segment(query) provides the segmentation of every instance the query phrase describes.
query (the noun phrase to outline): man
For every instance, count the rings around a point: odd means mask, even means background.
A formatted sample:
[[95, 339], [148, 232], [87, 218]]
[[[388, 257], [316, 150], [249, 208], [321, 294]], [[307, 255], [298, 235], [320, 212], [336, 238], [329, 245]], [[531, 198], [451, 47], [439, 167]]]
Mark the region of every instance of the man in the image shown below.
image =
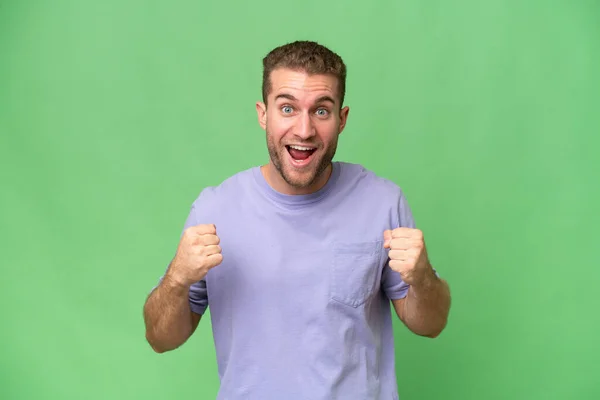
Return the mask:
[[346, 124], [349, 110], [344, 104], [346, 68], [340, 56], [314, 42], [294, 42], [275, 49], [263, 59], [263, 101], [256, 104], [259, 124], [265, 130], [270, 163], [238, 173], [217, 186], [203, 189], [193, 204], [174, 259], [145, 304], [146, 338], [154, 350], [160, 353], [178, 348], [192, 335], [209, 304], [221, 384], [218, 398], [234, 400], [305, 399], [398, 400], [390, 304], [401, 321], [415, 334], [435, 338], [445, 327], [450, 305], [449, 289], [429, 263], [422, 232], [415, 228], [412, 215], [401, 188], [356, 164], [333, 162], [339, 136]]

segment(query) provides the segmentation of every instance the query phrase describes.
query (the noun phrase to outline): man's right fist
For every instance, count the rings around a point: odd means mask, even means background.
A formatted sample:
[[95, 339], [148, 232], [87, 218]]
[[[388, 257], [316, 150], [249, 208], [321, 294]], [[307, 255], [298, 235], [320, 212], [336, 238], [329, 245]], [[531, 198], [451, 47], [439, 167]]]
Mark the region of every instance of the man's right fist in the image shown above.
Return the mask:
[[187, 287], [205, 278], [209, 270], [218, 265], [222, 262], [222, 258], [221, 249], [219, 245], [220, 240], [216, 233], [216, 227], [212, 224], [205, 224], [190, 227], [185, 230], [180, 241], [176, 254], [167, 273], [168, 277], [173, 281]]

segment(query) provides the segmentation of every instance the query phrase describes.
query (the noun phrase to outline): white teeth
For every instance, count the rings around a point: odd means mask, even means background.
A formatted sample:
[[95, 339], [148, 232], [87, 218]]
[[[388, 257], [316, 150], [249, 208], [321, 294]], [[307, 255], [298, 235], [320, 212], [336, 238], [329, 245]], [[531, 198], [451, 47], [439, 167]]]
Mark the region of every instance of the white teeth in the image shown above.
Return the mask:
[[289, 147], [297, 150], [306, 151], [312, 150], [314, 149], [310, 147], [306, 147], [300, 146], [290, 145]]

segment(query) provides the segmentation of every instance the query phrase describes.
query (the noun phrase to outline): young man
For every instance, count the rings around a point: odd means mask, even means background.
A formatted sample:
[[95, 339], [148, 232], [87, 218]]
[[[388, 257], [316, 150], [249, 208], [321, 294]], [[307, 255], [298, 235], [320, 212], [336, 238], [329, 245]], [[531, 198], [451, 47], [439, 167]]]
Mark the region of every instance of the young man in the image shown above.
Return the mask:
[[411, 212], [401, 188], [356, 164], [333, 162], [339, 136], [346, 124], [349, 110], [344, 104], [346, 69], [341, 57], [315, 42], [294, 42], [275, 49], [264, 58], [263, 101], [256, 104], [259, 124], [265, 130], [270, 160], [266, 165], [238, 173], [217, 186], [203, 189], [193, 204], [174, 259], [145, 304], [146, 338], [154, 350], [160, 353], [178, 348], [192, 335], [209, 304], [221, 384], [218, 398], [231, 400], [306, 399], [384, 400], [398, 399], [390, 307], [413, 333], [434, 338], [445, 328], [450, 305], [450, 290], [429, 263], [422, 232], [415, 228]]

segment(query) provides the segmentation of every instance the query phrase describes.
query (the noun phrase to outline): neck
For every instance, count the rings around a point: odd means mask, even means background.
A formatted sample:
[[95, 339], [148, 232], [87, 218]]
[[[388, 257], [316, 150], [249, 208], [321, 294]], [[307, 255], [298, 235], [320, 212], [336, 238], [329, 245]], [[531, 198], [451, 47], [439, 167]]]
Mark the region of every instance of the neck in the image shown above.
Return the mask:
[[261, 167], [261, 171], [268, 184], [277, 192], [287, 195], [307, 195], [316, 192], [325, 186], [331, 175], [332, 169], [332, 164], [330, 163], [324, 171], [320, 175], [316, 177], [315, 181], [306, 187], [298, 187], [288, 184], [283, 178], [279, 172], [271, 162]]

